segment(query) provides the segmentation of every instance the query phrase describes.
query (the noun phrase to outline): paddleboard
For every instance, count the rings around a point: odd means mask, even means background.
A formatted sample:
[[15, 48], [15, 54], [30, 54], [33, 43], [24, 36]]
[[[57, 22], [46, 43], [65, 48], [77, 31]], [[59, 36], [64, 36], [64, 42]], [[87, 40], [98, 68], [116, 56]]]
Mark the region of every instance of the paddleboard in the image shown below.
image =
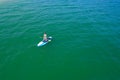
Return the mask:
[[38, 47], [43, 46], [50, 42], [52, 39], [51, 35], [50, 38], [49, 36], [47, 41], [45, 41], [43, 40], [38, 43], [37, 45]]

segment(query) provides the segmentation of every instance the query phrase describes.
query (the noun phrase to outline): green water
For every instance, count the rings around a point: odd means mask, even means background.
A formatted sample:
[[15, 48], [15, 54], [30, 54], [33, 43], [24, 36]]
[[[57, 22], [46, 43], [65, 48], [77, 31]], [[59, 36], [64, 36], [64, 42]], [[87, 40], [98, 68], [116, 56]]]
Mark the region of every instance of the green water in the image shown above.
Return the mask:
[[[0, 80], [120, 80], [120, 1], [118, 0], [60, 0], [10, 0], [12, 1], [5, 0], [1, 0], [0, 3]], [[37, 47], [38, 42], [42, 40], [40, 37], [42, 36], [44, 32], [53, 37], [53, 41], [42, 47]]]

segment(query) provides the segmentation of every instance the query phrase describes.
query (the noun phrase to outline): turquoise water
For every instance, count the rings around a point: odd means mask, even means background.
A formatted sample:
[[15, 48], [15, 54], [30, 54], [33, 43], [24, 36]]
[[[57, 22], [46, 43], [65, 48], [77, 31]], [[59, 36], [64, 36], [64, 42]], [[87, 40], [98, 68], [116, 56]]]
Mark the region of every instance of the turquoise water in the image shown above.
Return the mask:
[[[118, 0], [78, 0], [13, 0], [9, 1], [7, 0], [1, 0], [0, 3], [0, 80], [120, 80], [120, 1]], [[53, 41], [42, 47], [37, 47], [38, 42], [42, 40], [40, 37], [42, 36], [44, 32], [53, 37]]]

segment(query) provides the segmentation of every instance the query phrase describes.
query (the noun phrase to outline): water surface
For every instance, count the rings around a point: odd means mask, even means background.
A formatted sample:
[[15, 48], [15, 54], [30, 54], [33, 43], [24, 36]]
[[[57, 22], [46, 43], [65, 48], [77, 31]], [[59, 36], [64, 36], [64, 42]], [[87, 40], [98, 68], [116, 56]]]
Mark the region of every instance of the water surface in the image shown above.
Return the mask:
[[[18, 1], [12, 0], [11, 1], [7, 0], [5, 1], [1, 0], [0, 3], [0, 61], [0, 80], [58, 80], [120, 80], [119, 73], [120, 75], [120, 16], [120, 0], [87, 0], [86, 1], [82, 0], [16, 0]], [[53, 37], [53, 41], [50, 43], [42, 47], [36, 47], [37, 43], [43, 39], [39, 38], [42, 36], [44, 32]]]

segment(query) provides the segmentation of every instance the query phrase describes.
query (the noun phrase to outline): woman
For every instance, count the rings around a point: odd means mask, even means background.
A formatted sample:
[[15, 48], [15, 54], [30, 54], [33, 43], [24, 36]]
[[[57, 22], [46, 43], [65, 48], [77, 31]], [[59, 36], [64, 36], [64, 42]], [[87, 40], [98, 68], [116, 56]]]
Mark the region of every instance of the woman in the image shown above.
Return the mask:
[[48, 41], [47, 36], [47, 34], [45, 32], [43, 36], [43, 41]]

